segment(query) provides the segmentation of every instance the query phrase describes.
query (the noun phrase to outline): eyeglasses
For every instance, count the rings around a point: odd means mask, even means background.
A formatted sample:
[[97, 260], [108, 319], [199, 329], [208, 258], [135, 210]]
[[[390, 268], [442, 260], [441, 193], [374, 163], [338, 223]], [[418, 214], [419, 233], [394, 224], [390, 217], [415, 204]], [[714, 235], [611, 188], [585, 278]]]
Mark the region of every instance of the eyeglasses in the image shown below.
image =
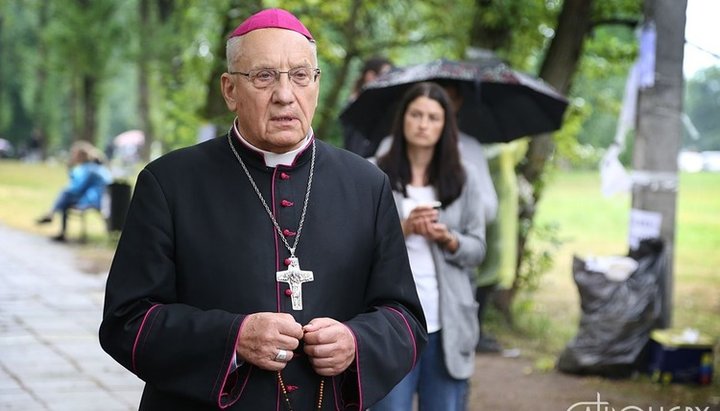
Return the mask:
[[256, 88], [260, 89], [269, 87], [279, 82], [281, 74], [287, 74], [292, 83], [302, 87], [307, 86], [312, 82], [316, 81], [321, 72], [320, 68], [297, 67], [284, 72], [277, 69], [262, 69], [252, 70], [247, 73], [236, 71], [229, 72], [229, 74], [237, 74], [242, 75], [248, 78]]

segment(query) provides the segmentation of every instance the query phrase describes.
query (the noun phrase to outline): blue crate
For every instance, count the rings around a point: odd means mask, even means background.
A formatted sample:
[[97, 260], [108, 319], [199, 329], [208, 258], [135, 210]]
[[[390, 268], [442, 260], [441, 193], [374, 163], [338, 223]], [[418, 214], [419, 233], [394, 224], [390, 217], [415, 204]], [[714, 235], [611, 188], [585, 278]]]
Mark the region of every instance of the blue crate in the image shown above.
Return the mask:
[[693, 343], [684, 342], [677, 337], [683, 332], [676, 330], [656, 330], [651, 333], [648, 356], [648, 370], [653, 381], [664, 383], [682, 383], [711, 384], [713, 376], [713, 344], [711, 339], [704, 337]]

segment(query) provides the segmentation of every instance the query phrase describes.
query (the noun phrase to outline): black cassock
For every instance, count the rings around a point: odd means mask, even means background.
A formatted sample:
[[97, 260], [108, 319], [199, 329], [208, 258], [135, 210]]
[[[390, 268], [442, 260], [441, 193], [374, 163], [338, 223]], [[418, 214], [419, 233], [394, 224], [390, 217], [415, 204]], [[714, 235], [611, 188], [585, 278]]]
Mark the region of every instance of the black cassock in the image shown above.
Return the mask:
[[[133, 198], [107, 282], [104, 316], [100, 331], [101, 345], [113, 358], [146, 382], [140, 408], [150, 410], [282, 410], [286, 408], [276, 373], [262, 370], [247, 363], [233, 370], [234, 349], [245, 315], [257, 312], [290, 312], [299, 324], [307, 324], [312, 318], [329, 317], [342, 322], [353, 331], [357, 347], [355, 361], [339, 376], [325, 379], [323, 409], [365, 409], [383, 397], [413, 366], [426, 342], [425, 323], [407, 258], [405, 244], [387, 177], [366, 160], [317, 140], [314, 176], [305, 220], [296, 254], [302, 269], [313, 271], [314, 281], [302, 284], [303, 311], [293, 310], [287, 284], [276, 282], [276, 272], [286, 268], [287, 250], [224, 136], [172, 152], [147, 165], [138, 178]], [[311, 162], [311, 145], [298, 155], [293, 166], [266, 167], [263, 158], [233, 137], [232, 141], [292, 246], [302, 211]], [[314, 373], [301, 349], [281, 373], [294, 410], [310, 410], [316, 405], [320, 377]]]

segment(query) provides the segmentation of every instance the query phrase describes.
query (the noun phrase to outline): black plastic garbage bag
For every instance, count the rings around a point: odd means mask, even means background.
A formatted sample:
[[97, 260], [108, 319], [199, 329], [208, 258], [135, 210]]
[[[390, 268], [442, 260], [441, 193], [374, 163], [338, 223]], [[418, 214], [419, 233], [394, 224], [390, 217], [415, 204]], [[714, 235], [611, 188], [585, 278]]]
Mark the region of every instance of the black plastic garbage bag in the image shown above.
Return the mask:
[[589, 270], [585, 261], [577, 257], [573, 258], [573, 274], [580, 296], [582, 313], [578, 333], [568, 344], [558, 359], [557, 368], [562, 372], [585, 375], [597, 375], [614, 378], [628, 377], [634, 372], [644, 368], [644, 350], [649, 340], [651, 330], [657, 328], [662, 312], [663, 290], [664, 278], [666, 274], [666, 259], [662, 239], [648, 239], [641, 242], [637, 250], [628, 255], [637, 261], [638, 267], [625, 281], [612, 281], [602, 272]]

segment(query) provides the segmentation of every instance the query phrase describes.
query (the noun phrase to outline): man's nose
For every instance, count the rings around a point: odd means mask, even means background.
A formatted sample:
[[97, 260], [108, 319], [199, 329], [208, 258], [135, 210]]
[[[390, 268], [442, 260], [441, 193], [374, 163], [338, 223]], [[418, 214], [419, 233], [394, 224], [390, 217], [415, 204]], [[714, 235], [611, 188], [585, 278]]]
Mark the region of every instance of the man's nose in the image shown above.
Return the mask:
[[273, 97], [274, 102], [282, 104], [289, 104], [293, 102], [295, 98], [294, 93], [292, 81], [287, 73], [281, 73], [279, 78], [274, 86]]

